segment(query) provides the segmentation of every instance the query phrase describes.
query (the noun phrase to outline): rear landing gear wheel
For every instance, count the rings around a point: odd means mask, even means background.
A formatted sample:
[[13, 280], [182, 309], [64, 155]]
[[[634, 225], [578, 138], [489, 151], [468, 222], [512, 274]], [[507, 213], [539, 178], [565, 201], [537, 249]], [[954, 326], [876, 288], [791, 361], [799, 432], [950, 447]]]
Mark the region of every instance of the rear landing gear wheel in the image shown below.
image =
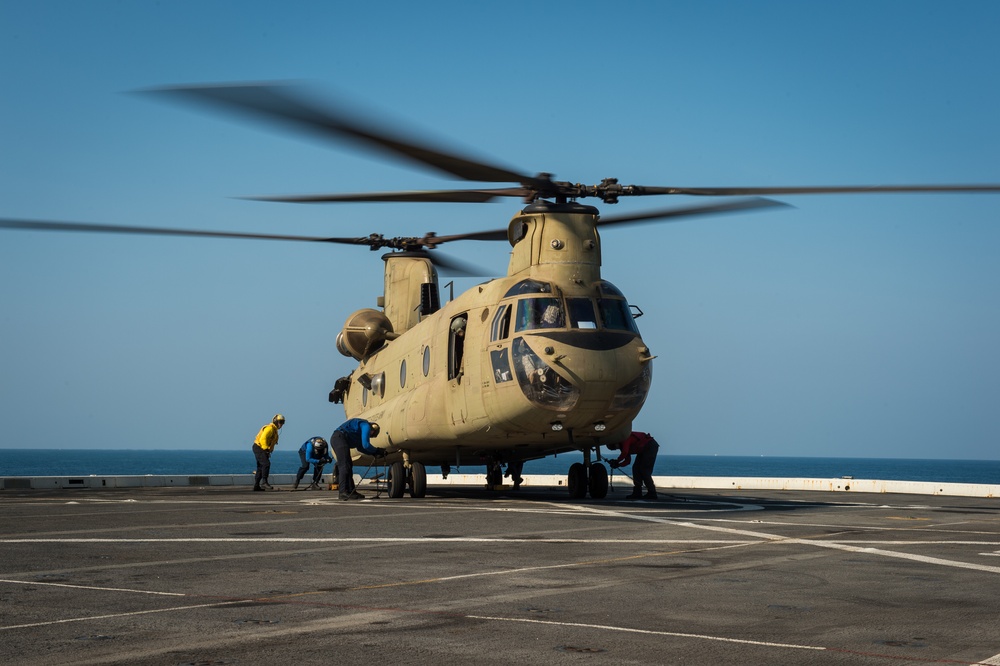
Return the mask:
[[589, 489], [591, 498], [596, 499], [602, 499], [606, 497], [609, 489], [609, 478], [607, 469], [603, 464], [597, 463], [593, 463], [590, 468]]
[[588, 487], [588, 478], [586, 468], [582, 463], [573, 463], [569, 469], [568, 476], [568, 486], [569, 494], [572, 499], [580, 499], [586, 496]]
[[388, 485], [388, 497], [396, 499], [403, 497], [407, 479], [403, 463], [400, 460], [391, 464], [389, 468]]

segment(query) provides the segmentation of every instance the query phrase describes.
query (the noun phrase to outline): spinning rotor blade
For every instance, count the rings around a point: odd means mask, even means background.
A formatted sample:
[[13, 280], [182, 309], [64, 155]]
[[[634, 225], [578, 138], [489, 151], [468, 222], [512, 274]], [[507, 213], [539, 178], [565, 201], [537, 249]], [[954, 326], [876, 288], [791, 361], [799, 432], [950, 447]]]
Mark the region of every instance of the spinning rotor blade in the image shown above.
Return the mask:
[[765, 198], [750, 198], [728, 202], [682, 208], [661, 209], [644, 211], [626, 215], [603, 217], [598, 220], [597, 226], [621, 225], [634, 223], [717, 214], [747, 211], [756, 209], [778, 207], [792, 207], [788, 204]]
[[748, 187], [694, 188], [680, 187], [660, 187], [630, 186], [639, 195], [671, 195], [718, 196], [777, 195], [821, 194], [909, 193], [930, 192], [1000, 192], [1000, 184], [974, 184], [972, 185], [910, 185], [862, 186]]
[[53, 231], [148, 235], [190, 237], [205, 237], [319, 242], [361, 245], [371, 245], [373, 237], [349, 238], [297, 236], [293, 235], [259, 234], [249, 233], [194, 230], [132, 226], [124, 226], [82, 223], [27, 220], [0, 218], [0, 228], [36, 231]]
[[531, 190], [524, 188], [498, 188], [496, 189], [464, 190], [447, 190], [371, 193], [273, 196], [263, 196], [243, 197], [246, 199], [260, 201], [293, 203], [371, 202], [439, 202], [484, 203], [502, 197], [513, 197], [524, 198], [530, 196]]
[[[0, 218], [0, 228], [33, 231], [79, 232], [187, 237], [200, 237], [298, 241], [370, 246], [372, 250], [385, 248], [398, 249], [418, 248], [426, 245], [432, 248], [437, 244], [430, 241], [436, 237], [431, 233], [423, 238], [397, 238], [387, 239], [378, 234], [362, 237], [320, 237], [193, 230], [81, 223]], [[438, 253], [432, 254], [420, 249], [432, 263], [450, 274], [462, 276], [481, 277], [493, 275], [487, 270]], [[443, 237], [447, 240], [462, 240], [457, 237]], [[502, 237], [506, 240], [506, 229]], [[472, 238], [478, 234], [467, 234]]]
[[292, 85], [226, 85], [188, 86], [157, 88], [144, 91], [204, 102], [220, 107], [273, 121], [328, 138], [352, 142], [421, 164], [465, 180], [483, 182], [516, 182], [530, 187], [540, 180], [505, 168], [470, 159], [421, 144], [417, 140], [403, 137], [326, 103], [321, 105], [293, 92]]

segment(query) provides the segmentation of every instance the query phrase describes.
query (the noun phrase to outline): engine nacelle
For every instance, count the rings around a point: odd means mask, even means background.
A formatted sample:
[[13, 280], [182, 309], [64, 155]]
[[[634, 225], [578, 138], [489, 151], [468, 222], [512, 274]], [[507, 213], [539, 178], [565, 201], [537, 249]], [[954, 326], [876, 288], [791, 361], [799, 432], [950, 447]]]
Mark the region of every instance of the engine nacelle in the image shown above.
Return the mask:
[[346, 356], [350, 356], [357, 360], [362, 360], [375, 351], [381, 348], [386, 341], [395, 338], [391, 322], [383, 312], [369, 308], [356, 311], [349, 316], [342, 331], [338, 335], [336, 339], [336, 346], [339, 352]]

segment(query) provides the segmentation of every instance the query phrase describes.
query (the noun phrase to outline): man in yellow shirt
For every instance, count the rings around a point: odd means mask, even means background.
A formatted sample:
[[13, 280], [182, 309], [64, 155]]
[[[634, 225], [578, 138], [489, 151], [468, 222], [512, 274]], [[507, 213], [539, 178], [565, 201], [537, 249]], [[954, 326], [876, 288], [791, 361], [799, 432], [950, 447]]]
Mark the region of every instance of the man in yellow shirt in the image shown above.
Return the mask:
[[255, 438], [252, 449], [256, 460], [256, 470], [253, 491], [275, 490], [268, 481], [270, 467], [270, 457], [278, 441], [280, 428], [285, 424], [284, 415], [276, 414], [269, 423], [262, 427]]

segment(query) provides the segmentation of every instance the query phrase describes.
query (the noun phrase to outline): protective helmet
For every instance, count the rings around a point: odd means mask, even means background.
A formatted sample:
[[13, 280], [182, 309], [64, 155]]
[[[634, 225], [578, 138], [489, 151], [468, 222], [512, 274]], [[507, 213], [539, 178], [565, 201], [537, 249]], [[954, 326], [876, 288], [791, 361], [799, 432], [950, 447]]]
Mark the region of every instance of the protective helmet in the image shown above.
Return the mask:
[[319, 453], [325, 452], [327, 448], [328, 444], [326, 440], [320, 437], [315, 437], [311, 440], [314, 452]]
[[285, 420], [285, 417], [281, 414], [280, 413], [275, 415], [272, 419], [272, 423], [276, 425], [283, 424], [284, 424]]
[[370, 422], [370, 428], [369, 437], [377, 437], [380, 432], [380, 425], [374, 422]]

